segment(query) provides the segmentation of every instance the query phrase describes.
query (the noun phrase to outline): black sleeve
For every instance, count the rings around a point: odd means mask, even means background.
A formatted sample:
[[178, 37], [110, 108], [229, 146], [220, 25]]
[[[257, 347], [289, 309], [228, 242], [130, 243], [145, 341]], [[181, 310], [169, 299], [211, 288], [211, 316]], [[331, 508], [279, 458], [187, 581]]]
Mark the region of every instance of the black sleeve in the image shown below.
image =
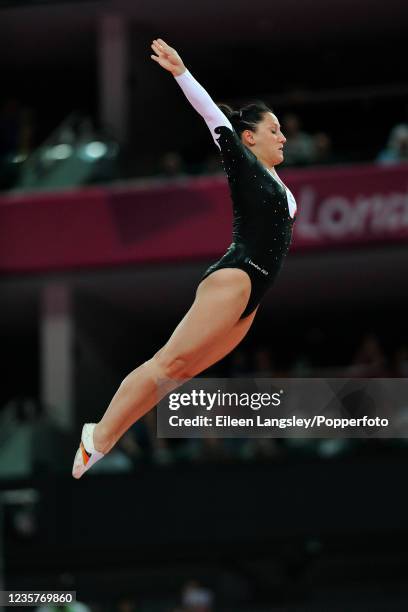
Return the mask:
[[229, 176], [241, 171], [245, 168], [252, 168], [257, 159], [255, 155], [244, 145], [236, 132], [224, 126], [220, 126], [215, 128], [214, 132], [219, 135], [217, 140], [220, 147], [222, 158], [225, 170]]

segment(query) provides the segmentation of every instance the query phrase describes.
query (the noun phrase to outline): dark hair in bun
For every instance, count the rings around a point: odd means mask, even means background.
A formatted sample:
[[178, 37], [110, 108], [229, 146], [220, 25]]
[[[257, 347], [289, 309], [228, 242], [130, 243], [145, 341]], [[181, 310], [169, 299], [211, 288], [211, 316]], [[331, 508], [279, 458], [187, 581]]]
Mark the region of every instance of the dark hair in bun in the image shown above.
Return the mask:
[[260, 101], [254, 101], [256, 102], [250, 103], [238, 110], [235, 110], [227, 104], [219, 104], [217, 105], [230, 121], [234, 129], [238, 133], [239, 137], [245, 129], [255, 130], [258, 123], [262, 121], [265, 113], [274, 112], [264, 102]]

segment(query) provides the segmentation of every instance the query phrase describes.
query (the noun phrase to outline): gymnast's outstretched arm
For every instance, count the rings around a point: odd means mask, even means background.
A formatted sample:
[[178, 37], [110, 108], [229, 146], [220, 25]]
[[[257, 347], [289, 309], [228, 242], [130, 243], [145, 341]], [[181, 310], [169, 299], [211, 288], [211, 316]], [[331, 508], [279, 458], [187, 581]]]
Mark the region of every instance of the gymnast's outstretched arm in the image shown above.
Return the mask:
[[156, 55], [150, 56], [164, 68], [171, 72], [187, 98], [195, 110], [202, 116], [210, 130], [213, 138], [218, 147], [221, 148], [218, 142], [219, 134], [215, 133], [215, 128], [224, 126], [233, 131], [233, 128], [229, 120], [214, 102], [207, 92], [197, 81], [186, 68], [177, 52], [168, 45], [161, 39], [156, 39], [151, 45]]

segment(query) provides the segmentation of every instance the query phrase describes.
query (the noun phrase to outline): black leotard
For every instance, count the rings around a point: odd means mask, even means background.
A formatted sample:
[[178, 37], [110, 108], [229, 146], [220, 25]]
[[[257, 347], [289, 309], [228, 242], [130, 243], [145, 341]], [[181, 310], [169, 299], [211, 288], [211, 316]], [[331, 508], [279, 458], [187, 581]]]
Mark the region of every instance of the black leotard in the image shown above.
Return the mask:
[[273, 283], [279, 272], [290, 245], [296, 205], [293, 195], [278, 178], [274, 178], [272, 174], [241, 141], [229, 121], [213, 102], [208, 95], [189, 73], [177, 78], [184, 92], [193, 105], [204, 118], [212, 131], [214, 139], [220, 149], [223, 163], [228, 179], [233, 206], [233, 241], [223, 257], [207, 269], [203, 276], [202, 280], [217, 270], [225, 268], [239, 268], [248, 273], [251, 281], [251, 294], [247, 305], [240, 318], [246, 317], [257, 307], [264, 294]]
[[252, 152], [242, 143], [237, 134], [226, 127], [218, 127], [215, 131], [220, 134], [219, 141], [223, 163], [228, 179], [233, 206], [233, 242], [223, 257], [207, 269], [202, 278], [205, 278], [214, 271], [223, 268], [239, 268], [247, 272], [251, 280], [251, 293], [249, 301], [240, 318], [247, 316], [256, 308], [264, 294], [276, 278], [290, 245], [294, 220], [289, 213], [288, 197], [284, 186], [260, 163]]

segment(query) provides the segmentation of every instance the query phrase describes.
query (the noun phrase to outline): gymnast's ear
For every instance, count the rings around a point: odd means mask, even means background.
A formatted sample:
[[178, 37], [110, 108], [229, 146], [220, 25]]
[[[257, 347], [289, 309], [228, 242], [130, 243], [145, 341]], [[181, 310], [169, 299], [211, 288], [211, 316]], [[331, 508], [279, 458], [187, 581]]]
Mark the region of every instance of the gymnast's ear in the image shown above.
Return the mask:
[[248, 129], [246, 129], [242, 131], [241, 138], [244, 144], [246, 144], [250, 146], [255, 144], [255, 141], [254, 136], [252, 131]]

